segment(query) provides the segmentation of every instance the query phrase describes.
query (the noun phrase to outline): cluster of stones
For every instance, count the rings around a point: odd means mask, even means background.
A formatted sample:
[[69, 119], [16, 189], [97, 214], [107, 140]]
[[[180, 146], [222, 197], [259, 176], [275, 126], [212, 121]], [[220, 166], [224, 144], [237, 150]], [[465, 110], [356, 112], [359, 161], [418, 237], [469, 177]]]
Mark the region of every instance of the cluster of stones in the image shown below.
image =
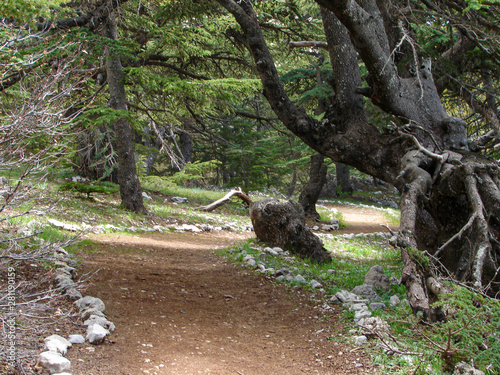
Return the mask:
[[51, 374], [64, 375], [72, 375], [67, 372], [71, 367], [71, 363], [65, 356], [69, 348], [74, 344], [82, 344], [87, 341], [91, 344], [97, 345], [103, 342], [105, 338], [115, 329], [115, 325], [107, 319], [104, 314], [105, 306], [101, 299], [89, 296], [78, 299], [75, 303], [80, 312], [80, 315], [83, 321], [83, 325], [87, 327], [86, 338], [79, 334], [70, 335], [67, 339], [59, 335], [52, 335], [44, 339], [44, 347], [45, 351], [40, 354], [37, 363]]
[[332, 231], [339, 230], [339, 220], [335, 219], [333, 220], [332, 220], [330, 224], [323, 224], [320, 226], [316, 225], [310, 228], [313, 231], [320, 231], [318, 230], [327, 231]]
[[75, 300], [82, 298], [82, 294], [78, 290], [78, 286], [74, 279], [76, 275], [76, 269], [68, 265], [69, 257], [68, 253], [60, 246], [55, 246], [54, 251], [55, 265], [59, 266], [55, 272], [54, 279], [59, 290], [70, 299]]
[[[389, 279], [381, 266], [377, 265], [370, 269], [366, 275], [364, 284], [357, 286], [350, 292], [343, 290], [335, 294], [330, 301], [334, 303], [342, 303], [344, 308], [354, 312], [354, 320], [359, 330], [350, 333], [359, 335], [353, 336], [353, 340], [356, 345], [361, 345], [367, 342], [370, 337], [385, 337], [389, 331], [389, 325], [381, 318], [372, 316], [372, 311], [383, 309], [387, 307], [375, 291], [377, 289], [389, 291], [391, 285], [398, 282], [394, 279]], [[391, 306], [396, 306], [402, 303], [407, 304], [407, 300], [400, 301], [397, 295], [390, 296], [389, 302]]]
[[243, 256], [242, 260], [244, 265], [256, 269], [261, 273], [275, 278], [279, 281], [295, 282], [304, 285], [309, 284], [312, 288], [317, 289], [322, 288], [322, 284], [316, 280], [307, 281], [303, 276], [298, 273], [299, 270], [295, 267], [286, 268], [284, 267], [277, 270], [273, 268], [267, 268], [264, 262], [265, 258], [269, 256], [275, 257], [279, 257], [290, 262], [294, 262], [297, 259], [289, 253], [278, 247], [271, 248], [266, 246], [264, 249], [258, 248], [253, 248], [253, 250], [259, 251], [258, 260], [252, 254], [247, 254], [243, 251]]
[[[383, 349], [386, 354], [398, 356], [405, 358], [410, 364], [413, 360], [410, 355], [400, 354], [397, 347], [392, 345], [392, 340], [385, 340], [389, 335], [389, 327], [386, 321], [380, 318], [372, 316], [372, 311], [383, 309], [387, 307], [381, 300], [374, 289], [390, 290], [390, 285], [394, 285], [397, 281], [393, 279], [389, 279], [385, 273], [382, 267], [377, 265], [371, 268], [365, 277], [365, 283], [356, 287], [350, 292], [343, 290], [335, 294], [330, 301], [334, 303], [342, 303], [344, 308], [354, 312], [354, 320], [359, 329], [350, 331], [353, 336], [353, 341], [355, 345], [362, 345], [368, 342], [368, 338], [373, 338], [384, 339]], [[454, 375], [485, 375], [483, 372], [466, 363], [460, 362], [455, 367]], [[409, 305], [406, 299], [400, 300], [397, 295], [392, 295], [389, 300], [390, 306], [394, 307], [400, 305]]]

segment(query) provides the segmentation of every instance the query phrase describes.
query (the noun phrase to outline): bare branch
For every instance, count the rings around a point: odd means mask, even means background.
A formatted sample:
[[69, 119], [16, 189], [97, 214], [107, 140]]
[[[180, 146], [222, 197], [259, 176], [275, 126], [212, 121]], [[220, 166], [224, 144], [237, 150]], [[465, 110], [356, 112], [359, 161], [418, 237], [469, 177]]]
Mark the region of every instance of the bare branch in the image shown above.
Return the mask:
[[204, 206], [198, 207], [198, 210], [210, 212], [231, 200], [231, 197], [236, 196], [243, 200], [244, 202], [248, 204], [252, 203], [252, 202], [251, 198], [247, 195], [238, 187], [238, 188], [234, 189], [229, 192], [222, 198], [206, 206]]

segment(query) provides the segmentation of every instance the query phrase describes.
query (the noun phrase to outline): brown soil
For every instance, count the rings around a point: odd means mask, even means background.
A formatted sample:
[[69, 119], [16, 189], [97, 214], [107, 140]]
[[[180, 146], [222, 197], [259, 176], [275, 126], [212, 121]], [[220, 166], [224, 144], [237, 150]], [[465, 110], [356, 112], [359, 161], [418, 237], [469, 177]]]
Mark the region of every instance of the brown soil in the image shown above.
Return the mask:
[[[265, 277], [228, 263], [213, 253], [216, 249], [227, 247], [254, 234], [218, 233], [206, 234], [174, 233], [162, 234], [95, 236], [91, 238], [96, 242], [80, 254], [89, 272], [100, 270], [92, 279], [85, 293], [102, 299], [106, 304], [106, 315], [117, 327], [102, 346], [74, 345], [66, 356], [72, 361], [71, 371], [72, 375], [123, 374], [284, 374], [355, 374], [378, 373], [362, 349], [352, 347], [347, 340], [348, 334], [340, 321], [340, 306], [324, 312], [320, 294], [314, 295], [299, 288], [276, 283]], [[348, 232], [380, 231], [383, 218], [379, 211], [363, 209], [364, 222], [360, 219]], [[381, 215], [375, 223], [369, 223], [375, 215]], [[350, 213], [343, 215], [347, 222], [351, 222]]]
[[348, 206], [335, 204], [328, 207], [334, 207], [342, 213], [343, 220], [348, 224], [348, 226], [340, 230], [340, 233], [364, 233], [383, 232], [387, 232], [387, 230], [382, 224], [390, 227], [394, 230], [398, 229], [392, 225], [391, 225], [383, 213], [379, 210], [369, 208], [352, 206]]

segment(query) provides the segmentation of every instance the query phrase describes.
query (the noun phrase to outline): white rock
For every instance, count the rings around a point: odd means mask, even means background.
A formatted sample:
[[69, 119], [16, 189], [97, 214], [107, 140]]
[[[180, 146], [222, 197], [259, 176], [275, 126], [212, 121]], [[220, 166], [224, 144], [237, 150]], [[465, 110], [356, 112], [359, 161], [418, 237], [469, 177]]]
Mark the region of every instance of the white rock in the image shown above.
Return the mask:
[[172, 196], [171, 201], [175, 203], [181, 204], [186, 203], [184, 204], [189, 204], [189, 202], [187, 198], [181, 197], [173, 197]]
[[47, 219], [48, 222], [54, 226], [55, 226], [62, 229], [70, 231], [79, 231], [82, 229], [77, 225], [76, 225], [64, 223], [54, 219]]
[[336, 293], [335, 295], [340, 301], [344, 303], [349, 302], [355, 302], [360, 300], [361, 298], [357, 295], [344, 290], [340, 290], [342, 291]]
[[89, 326], [89, 327], [95, 324], [97, 324], [106, 329], [110, 332], [113, 332], [115, 329], [115, 325], [104, 317], [99, 316], [95, 315], [91, 315], [83, 324], [85, 326]]
[[194, 233], [202, 232], [202, 229], [198, 228], [197, 226], [189, 224], [183, 224], [180, 226], [175, 227], [176, 230], [181, 231], [196, 232]]
[[353, 303], [353, 304], [349, 306], [349, 311], [356, 311], [367, 310], [367, 305], [364, 303]]
[[67, 353], [67, 349], [72, 346], [71, 342], [70, 342], [63, 337], [58, 335], [52, 335], [44, 339], [44, 347], [46, 350], [56, 352], [61, 354], [64, 355]]
[[354, 344], [357, 345], [361, 345], [367, 343], [368, 340], [366, 336], [362, 335], [360, 336], [355, 336], [354, 339]]
[[310, 284], [311, 284], [311, 287], [315, 289], [322, 288], [322, 284], [315, 280], [312, 280]]
[[79, 309], [80, 311], [91, 308], [94, 308], [102, 312], [106, 311], [105, 310], [105, 306], [104, 303], [101, 299], [94, 297], [90, 296], [86, 296], [76, 301], [75, 300], [75, 304]]
[[369, 318], [362, 319], [357, 323], [360, 327], [360, 334], [368, 336], [377, 334], [387, 334], [390, 330], [389, 326], [386, 321], [385, 321], [379, 317], [367, 317]]
[[85, 339], [82, 335], [78, 334], [73, 334], [68, 337], [68, 341], [72, 344], [81, 344], [85, 343]]
[[99, 344], [103, 342], [105, 337], [109, 335], [109, 331], [104, 328], [98, 324], [93, 324], [88, 327], [87, 332], [86, 338], [89, 343], [94, 344]]
[[266, 253], [276, 257], [277, 256], [280, 254], [273, 249], [268, 247], [265, 248], [264, 249], [264, 253]]
[[55, 374], [63, 372], [69, 369], [71, 365], [71, 363], [68, 359], [64, 358], [61, 354], [53, 351], [42, 352], [39, 356], [39, 364], [46, 369], [52, 374]]
[[396, 295], [392, 295], [394, 296], [391, 296], [389, 301], [390, 301], [391, 306], [396, 306], [400, 304], [401, 302], [398, 296]]
[[147, 200], [152, 200], [152, 199], [146, 192], [142, 192], [142, 197]]
[[355, 313], [354, 320], [357, 321], [362, 320], [360, 319], [371, 317], [372, 315], [372, 313], [368, 310], [357, 310], [359, 311], [355, 311]]
[[307, 283], [306, 279], [301, 275], [297, 275], [297, 277], [296, 275], [294, 279], [296, 282], [303, 283]]
[[92, 315], [100, 316], [106, 318], [105, 314], [101, 311], [95, 308], [90, 308], [83, 310], [80, 315], [82, 320], [85, 321], [89, 319]]

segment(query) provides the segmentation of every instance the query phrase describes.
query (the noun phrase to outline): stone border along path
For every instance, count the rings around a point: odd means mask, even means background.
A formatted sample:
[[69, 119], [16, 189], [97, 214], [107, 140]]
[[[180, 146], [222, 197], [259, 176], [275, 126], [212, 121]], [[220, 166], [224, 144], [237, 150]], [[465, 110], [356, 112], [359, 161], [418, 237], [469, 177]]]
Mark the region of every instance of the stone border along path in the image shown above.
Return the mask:
[[90, 296], [81, 297], [82, 295], [77, 289], [77, 284], [73, 280], [76, 275], [76, 270], [67, 264], [71, 261], [67, 252], [60, 247], [56, 249], [56, 255], [59, 260], [54, 263], [58, 267], [55, 272], [54, 279], [62, 293], [72, 300], [77, 300], [73, 303], [78, 307], [84, 326], [87, 326], [87, 331], [86, 338], [78, 334], [69, 335], [68, 339], [56, 334], [50, 336], [44, 339], [44, 347], [45, 351], [39, 354], [38, 359], [38, 365], [42, 367], [52, 374], [59, 375], [72, 375], [66, 371], [71, 368], [71, 363], [65, 356], [69, 348], [74, 344], [82, 344], [87, 341], [91, 344], [97, 345], [103, 342], [106, 336], [115, 330], [115, 325], [107, 319], [104, 313], [105, 309], [105, 304], [101, 299]]

